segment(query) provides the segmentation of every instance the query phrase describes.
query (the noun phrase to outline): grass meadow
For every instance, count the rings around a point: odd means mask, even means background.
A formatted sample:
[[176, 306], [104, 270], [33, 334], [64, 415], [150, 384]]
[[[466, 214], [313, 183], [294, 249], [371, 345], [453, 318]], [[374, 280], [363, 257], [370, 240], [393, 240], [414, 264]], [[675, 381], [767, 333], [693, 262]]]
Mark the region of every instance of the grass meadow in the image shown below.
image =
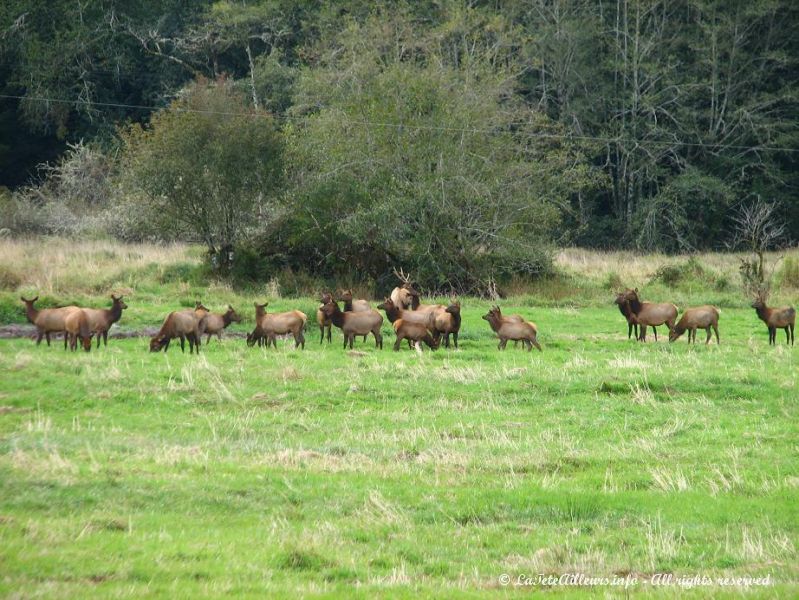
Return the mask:
[[[243, 339], [214, 340], [194, 357], [173, 344], [167, 354], [150, 354], [145, 338], [111, 339], [107, 348], [72, 354], [25, 339], [0, 339], [0, 595], [8, 597], [218, 597], [224, 595], [302, 597], [513, 597], [541, 590], [568, 595], [790, 597], [799, 594], [799, 409], [799, 347], [768, 346], [766, 329], [735, 288], [734, 259], [698, 259], [710, 283], [683, 280], [672, 287], [651, 278], [670, 258], [646, 268], [623, 258], [567, 252], [557, 259], [569, 276], [525, 290], [502, 302], [503, 310], [522, 313], [537, 323], [544, 352], [497, 351], [495, 338], [481, 318], [489, 303], [464, 297], [460, 350], [392, 352], [393, 335], [385, 324], [385, 350], [376, 351], [371, 340], [345, 352], [337, 329], [331, 345], [320, 345], [316, 327], [309, 327], [305, 352], [279, 340], [277, 349], [247, 348]], [[242, 290], [192, 279], [200, 261], [198, 249], [130, 247], [88, 242], [73, 248], [56, 239], [39, 255], [20, 242], [0, 242], [7, 258], [0, 307], [5, 323], [25, 321], [18, 295], [37, 292], [54, 303], [75, 299], [103, 307], [110, 291], [127, 294], [121, 329], [158, 325], [166, 312], [192, 303], [197, 293], [214, 310], [231, 301], [251, 321], [232, 327], [240, 332], [252, 328], [252, 300], [270, 299], [270, 309], [315, 308], [315, 299], [276, 297], [280, 280], [260, 289]], [[611, 301], [616, 277], [641, 287], [648, 298], [721, 305], [721, 346], [668, 341], [663, 328], [659, 343], [627, 341], [626, 324]], [[628, 587], [515, 585], [526, 578], [568, 573], [639, 580]], [[769, 587], [652, 585], [656, 573], [682, 577], [770, 577]], [[73, 267], [82, 252], [97, 263], [82, 275]], [[774, 296], [796, 303], [796, 289], [783, 285]]]

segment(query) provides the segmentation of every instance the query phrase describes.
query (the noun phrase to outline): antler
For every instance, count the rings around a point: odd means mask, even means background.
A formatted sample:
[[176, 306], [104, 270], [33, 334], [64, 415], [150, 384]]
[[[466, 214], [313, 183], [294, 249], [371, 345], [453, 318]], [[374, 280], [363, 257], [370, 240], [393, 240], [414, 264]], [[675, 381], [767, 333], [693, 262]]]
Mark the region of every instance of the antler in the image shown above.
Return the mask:
[[401, 267], [398, 273], [397, 269], [394, 266], [392, 269], [393, 272], [403, 284], [411, 285], [411, 281], [410, 274], [405, 272]]

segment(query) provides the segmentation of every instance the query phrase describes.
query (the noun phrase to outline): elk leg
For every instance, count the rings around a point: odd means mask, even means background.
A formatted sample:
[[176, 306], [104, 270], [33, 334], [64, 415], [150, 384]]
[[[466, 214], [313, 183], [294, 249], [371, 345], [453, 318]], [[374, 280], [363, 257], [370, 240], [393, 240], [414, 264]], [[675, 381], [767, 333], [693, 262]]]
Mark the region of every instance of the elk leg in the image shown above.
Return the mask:
[[324, 326], [320, 326], [320, 344], [322, 344], [324, 340], [325, 334], [325, 328]]
[[332, 343], [332, 325], [329, 325], [327, 328], [327, 339], [328, 343]]
[[456, 331], [454, 332], [453, 333], [453, 340], [455, 349], [458, 349], [458, 332]]
[[[500, 340], [500, 346], [499, 344], [500, 350], [505, 350], [506, 345], [508, 340], [508, 338], [505, 338]], [[514, 340], [514, 342], [517, 342], [517, 340]]]
[[40, 331], [38, 331], [37, 334], [36, 345], [38, 346], [41, 342], [41, 341], [44, 336], [44, 332]]
[[646, 334], [647, 326], [642, 324], [639, 324], [639, 330], [640, 334], [638, 339], [642, 342], [646, 342]]
[[706, 345], [708, 345], [711, 339], [712, 335], [710, 326], [709, 325], [706, 329], [706, 335], [707, 333], [706, 341]]
[[[45, 332], [45, 336], [48, 347], [51, 345], [50, 334], [49, 332]], [[65, 331], [64, 333], [65, 337], [67, 335]]]
[[404, 338], [403, 334], [398, 333], [397, 336], [396, 340], [393, 347], [394, 351], [399, 351], [401, 344], [401, 343]]
[[787, 325], [784, 329], [786, 334], [786, 344], [790, 343], [789, 327], [788, 329]]
[[185, 336], [182, 334], [181, 333], [179, 337], [180, 339], [181, 349], [184, 354], [185, 352]]
[[656, 326], [653, 325], [652, 328], [654, 335], [655, 342], [659, 341], [658, 340], [657, 330]]
[[64, 349], [67, 350], [68, 345], [68, 341], [70, 336], [71, 335], [66, 332], [64, 332]]
[[107, 346], [108, 330], [104, 330], [106, 331], [103, 331], [103, 335], [104, 347], [108, 347]]
[[172, 338], [167, 338], [165, 343], [163, 347], [163, 351], [166, 353], [170, 344]]
[[789, 326], [791, 335], [791, 343], [792, 347], [794, 345], [795, 337], [794, 328], [794, 324], [790, 324]]
[[719, 327], [715, 324], [712, 325], [717, 341], [717, 345], [720, 345], [720, 341], [718, 328]]

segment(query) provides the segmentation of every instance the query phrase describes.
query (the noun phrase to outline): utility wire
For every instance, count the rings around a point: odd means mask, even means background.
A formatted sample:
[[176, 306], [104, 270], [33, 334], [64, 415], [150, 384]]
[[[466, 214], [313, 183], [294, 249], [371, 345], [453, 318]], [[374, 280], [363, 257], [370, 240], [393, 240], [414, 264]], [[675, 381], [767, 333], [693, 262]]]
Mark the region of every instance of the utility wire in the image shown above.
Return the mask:
[[[33, 96], [0, 94], [0, 99], [13, 99], [23, 101], [35, 101], [49, 103], [131, 109], [153, 111], [161, 110], [168, 107], [108, 102], [93, 102], [79, 99], [71, 100]], [[348, 124], [370, 127], [377, 127], [426, 131], [436, 131], [456, 133], [487, 134], [491, 135], [498, 132], [492, 130], [476, 128], [463, 128], [429, 125], [415, 125], [403, 123], [376, 122], [346, 119]], [[657, 145], [708, 148], [716, 150], [731, 150], [799, 153], [799, 148], [792, 148], [769, 146], [717, 145], [695, 142], [647, 140], [646, 144]], [[181, 107], [169, 107], [179, 112], [221, 116], [262, 117], [300, 122], [307, 120], [303, 117], [293, 117], [289, 115], [274, 115], [270, 113], [256, 112], [249, 113], [196, 109]], [[620, 142], [639, 143], [639, 140], [621, 138], [536, 132], [525, 132], [521, 134], [533, 138], [591, 141], [607, 143], [616, 143]], [[524, 123], [512, 123], [512, 125], [520, 125]]]

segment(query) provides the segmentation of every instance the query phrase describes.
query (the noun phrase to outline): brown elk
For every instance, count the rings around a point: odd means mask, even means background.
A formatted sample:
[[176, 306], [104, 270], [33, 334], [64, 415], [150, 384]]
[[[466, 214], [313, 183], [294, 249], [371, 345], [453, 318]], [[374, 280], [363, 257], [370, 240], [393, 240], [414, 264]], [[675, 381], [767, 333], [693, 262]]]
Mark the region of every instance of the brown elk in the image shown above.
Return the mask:
[[[639, 327], [639, 341], [645, 342], [647, 327], [650, 326], [654, 327], [665, 323], [671, 332], [676, 321], [678, 310], [674, 304], [668, 303], [659, 303], [641, 302], [637, 289], [627, 289], [621, 294], [628, 304], [635, 322]], [[655, 329], [655, 335], [657, 340], [657, 334]]]
[[242, 318], [229, 304], [225, 313], [212, 313], [198, 301], [195, 307], [195, 313], [200, 319], [204, 318], [204, 331], [200, 333], [207, 335], [206, 344], [210, 343], [210, 337], [215, 334], [221, 343], [222, 333], [232, 322], [240, 323]]
[[266, 313], [268, 302], [263, 304], [254, 303], [256, 327], [247, 337], [247, 344], [252, 347], [257, 341], [260, 346], [265, 337], [267, 349], [271, 345], [276, 348], [276, 339], [278, 335], [292, 334], [295, 342], [295, 349], [300, 347], [304, 349], [305, 341], [303, 332], [307, 321], [307, 316], [301, 311], [295, 310], [279, 313]]
[[382, 349], [382, 335], [380, 330], [384, 319], [380, 313], [373, 309], [361, 312], [343, 312], [335, 301], [330, 301], [323, 306], [322, 310], [335, 326], [341, 329], [344, 336], [344, 348], [348, 346], [352, 349], [355, 335], [366, 335], [371, 332], [374, 336], [376, 348]]
[[[338, 300], [343, 301], [343, 312], [365, 312], [371, 310], [371, 307], [368, 301], [363, 299], [357, 299], [353, 300], [352, 290], [348, 289], [349, 290], [342, 290]], [[363, 336], [365, 342], [368, 336], [367, 334]]]
[[394, 267], [393, 272], [401, 282], [401, 285], [393, 289], [390, 295], [391, 299], [397, 307], [404, 309], [410, 308], [411, 304], [412, 293], [415, 292], [410, 279], [410, 275], [405, 273], [401, 268], [399, 272]]
[[316, 319], [320, 329], [320, 344], [323, 343], [326, 333], [328, 343], [332, 342], [332, 323], [329, 318], [326, 317], [322, 311], [322, 307], [328, 302], [332, 301], [333, 296], [330, 292], [326, 292], [320, 296], [320, 304], [316, 311]]
[[[630, 307], [630, 303], [626, 298], [624, 292], [617, 294], [615, 301], [614, 301], [618, 306], [621, 313], [625, 318], [628, 324], [628, 340], [632, 337], [633, 331], [635, 334], [635, 339], [639, 339], [639, 330], [637, 320]], [[657, 342], [657, 331], [656, 326], [652, 326], [655, 338]]]
[[69, 346], [72, 351], [76, 351], [79, 338], [84, 349], [87, 353], [91, 350], [92, 344], [91, 340], [92, 332], [90, 328], [90, 320], [85, 310], [79, 309], [68, 312], [64, 318], [65, 334], [65, 350], [67, 338], [69, 339]]
[[196, 351], [199, 355], [201, 343], [201, 331], [200, 327], [202, 319], [193, 310], [184, 310], [170, 313], [165, 319], [159, 331], [150, 341], [150, 352], [157, 352], [162, 350], [166, 353], [172, 339], [179, 338], [182, 352], [185, 352], [185, 342], [188, 338], [190, 349], [190, 354]]
[[108, 332], [112, 325], [121, 319], [123, 309], [129, 308], [123, 300], [122, 296], [117, 297], [111, 293], [112, 305], [111, 309], [93, 309], [89, 308], [83, 309], [89, 320], [89, 325], [91, 330], [97, 337], [97, 346], [99, 349], [101, 337], [106, 347], [107, 343]]
[[778, 328], [785, 330], [786, 336], [786, 342], [794, 346], [794, 331], [796, 315], [796, 310], [792, 307], [788, 306], [779, 308], [771, 308], [766, 305], [766, 295], [759, 295], [752, 304], [751, 307], [755, 309], [758, 316], [767, 326], [769, 333], [769, 345], [776, 345], [776, 332]]
[[[435, 316], [433, 313], [419, 312], [403, 309], [399, 307], [389, 298], [385, 298], [383, 303], [377, 305], [377, 309], [384, 310], [389, 321], [393, 323], [400, 319], [404, 320], [407, 323], [417, 323], [425, 327], [433, 333], [435, 332]], [[412, 348], [412, 341], [409, 337], [408, 344]]]
[[[39, 300], [37, 295], [34, 299], [30, 300], [20, 297], [26, 308], [26, 316], [29, 322], [35, 325], [37, 329], [37, 336], [36, 343], [38, 346], [44, 336], [49, 347], [50, 345], [50, 333], [60, 333], [65, 331], [64, 319], [70, 312], [80, 309], [76, 306], [71, 306], [59, 308], [41, 309], [37, 309], [32, 305]], [[66, 346], [67, 337], [65, 333], [65, 348]]]
[[670, 343], [676, 340], [686, 331], [688, 331], [688, 344], [692, 341], [696, 344], [696, 330], [699, 328], [705, 329], [707, 333], [706, 344], [709, 344], [711, 337], [711, 328], [715, 333], [718, 345], [720, 343], [718, 327], [719, 312], [717, 308], [708, 305], [704, 306], [686, 309], [678, 323], [671, 329], [669, 337]]
[[396, 340], [394, 344], [394, 352], [399, 350], [403, 339], [407, 339], [409, 343], [413, 342], [419, 345], [422, 341], [430, 348], [434, 350], [438, 348], [438, 341], [432, 336], [430, 331], [424, 324], [416, 322], [409, 322], [402, 318], [393, 321], [393, 326], [396, 336]]
[[527, 349], [531, 352], [533, 345], [541, 352], [543, 350], [537, 340], [537, 328], [534, 323], [527, 321], [520, 322], [516, 320], [508, 319], [502, 316], [501, 310], [498, 306], [494, 306], [482, 318], [488, 322], [492, 329], [498, 336], [500, 340], [497, 349], [504, 350], [508, 340], [522, 341]]
[[461, 324], [460, 301], [453, 300], [444, 310], [435, 313], [434, 327], [437, 340], [442, 335], [444, 335], [444, 344], [446, 348], [449, 348], [450, 339], [449, 338], [452, 333], [455, 348], [458, 349], [458, 337]]

